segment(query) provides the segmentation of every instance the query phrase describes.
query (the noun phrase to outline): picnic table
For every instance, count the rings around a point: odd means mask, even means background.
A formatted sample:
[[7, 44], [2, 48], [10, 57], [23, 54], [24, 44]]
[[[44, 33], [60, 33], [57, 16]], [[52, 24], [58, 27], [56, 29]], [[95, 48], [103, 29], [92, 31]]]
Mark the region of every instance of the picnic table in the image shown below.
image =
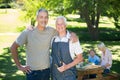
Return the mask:
[[95, 80], [102, 80], [103, 77], [102, 74], [104, 70], [100, 65], [93, 65], [89, 64], [91, 65], [87, 65], [80, 68], [77, 68], [78, 78], [78, 80], [83, 80], [84, 76], [87, 75], [89, 76], [91, 74], [96, 74], [96, 76]]

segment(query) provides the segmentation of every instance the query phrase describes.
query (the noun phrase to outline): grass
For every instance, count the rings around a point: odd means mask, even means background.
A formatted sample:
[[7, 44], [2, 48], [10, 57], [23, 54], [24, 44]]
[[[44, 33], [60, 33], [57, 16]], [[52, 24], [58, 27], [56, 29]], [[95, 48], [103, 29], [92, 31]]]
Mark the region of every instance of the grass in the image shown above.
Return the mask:
[[[3, 48], [3, 51], [0, 55], [0, 64], [1, 62], [0, 67], [0, 80], [25, 80], [25, 77], [23, 73], [17, 69], [11, 57], [10, 50], [9, 51], [9, 46], [5, 48]], [[108, 48], [112, 51], [113, 57], [113, 62], [112, 69], [111, 67], [112, 72], [119, 73], [120, 75], [120, 70], [118, 68], [120, 65], [120, 52], [119, 54], [120, 50], [119, 48], [120, 42], [119, 40], [119, 42], [117, 41], [118, 42], [113, 41], [111, 42], [107, 41], [103, 42], [106, 44]], [[97, 45], [99, 41], [91, 41], [93, 42], [87, 41], [81, 41], [81, 44], [84, 52], [83, 53], [85, 59], [87, 59], [87, 55], [88, 55], [87, 51], [92, 48], [96, 48], [95, 49], [98, 55], [100, 55], [100, 53], [97, 48], [96, 45]], [[22, 46], [19, 50], [19, 56], [20, 54], [19, 58], [22, 64], [26, 63], [25, 62], [25, 53], [24, 53], [25, 51]]]
[[[17, 69], [11, 57], [10, 51], [9, 48], [10, 46], [17, 37], [19, 34], [20, 33], [16, 33], [16, 28], [19, 26], [25, 26], [26, 23], [22, 22], [19, 18], [19, 11], [11, 9], [9, 11], [8, 9], [6, 13], [5, 11], [7, 10], [0, 10], [0, 80], [25, 80], [25, 77], [23, 73]], [[108, 40], [112, 38], [119, 39], [119, 40], [115, 41], [103, 41], [112, 52], [113, 56], [113, 65], [111, 69], [112, 71], [120, 74], [119, 65], [120, 67], [120, 48], [119, 50], [120, 40], [120, 36], [119, 31], [116, 30], [114, 26], [107, 17], [102, 17], [100, 21], [100, 28], [101, 32], [100, 34], [102, 38], [108, 38]], [[91, 48], [95, 48], [96, 51], [99, 56], [100, 54], [100, 52], [98, 50], [96, 45], [97, 45], [99, 41], [89, 41], [90, 38], [85, 22], [79, 19], [79, 15], [75, 15], [73, 18], [74, 15], [68, 15], [66, 16], [68, 19], [68, 29], [77, 33], [79, 37], [84, 53], [84, 58], [87, 59], [87, 55], [88, 55], [87, 51]], [[20, 57], [19, 57], [23, 65], [25, 62], [25, 52], [23, 48], [20, 48], [19, 51]], [[49, 22], [49, 25], [52, 26], [54, 26], [54, 24], [56, 16], [52, 17], [51, 15]]]
[[27, 24], [25, 22], [21, 21], [19, 17], [20, 17], [20, 10], [16, 9], [10, 9], [4, 10], [6, 9], [0, 9], [0, 33], [6, 32], [10, 31], [8, 32], [18, 32], [16, 31], [17, 27], [25, 26]]

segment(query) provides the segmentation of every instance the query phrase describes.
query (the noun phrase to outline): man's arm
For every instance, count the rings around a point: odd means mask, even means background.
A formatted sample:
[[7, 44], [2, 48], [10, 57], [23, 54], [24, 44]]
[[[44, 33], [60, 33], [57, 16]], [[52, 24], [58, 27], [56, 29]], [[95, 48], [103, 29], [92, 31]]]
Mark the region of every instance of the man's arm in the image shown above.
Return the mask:
[[20, 45], [16, 44], [16, 42], [14, 42], [11, 47], [10, 49], [11, 51], [13, 60], [14, 60], [17, 67], [21, 67], [19, 66], [21, 65], [18, 59], [18, 51], [17, 50], [19, 46]]
[[70, 31], [71, 36], [70, 39], [72, 42], [73, 43], [77, 42], [79, 39], [77, 35], [75, 34], [77, 33], [71, 32]]
[[61, 73], [62, 72], [74, 66], [83, 61], [83, 59], [82, 54], [78, 54], [74, 60], [72, 60], [74, 61], [68, 64], [62, 63], [64, 64], [60, 67], [58, 67], [58, 69]]
[[22, 66], [20, 62], [19, 63], [18, 52], [17, 50], [19, 46], [16, 42], [14, 42], [11, 47], [11, 49], [10, 47], [12, 57], [15, 63], [19, 70], [24, 71], [22, 72], [29, 73], [31, 71], [29, 66]]

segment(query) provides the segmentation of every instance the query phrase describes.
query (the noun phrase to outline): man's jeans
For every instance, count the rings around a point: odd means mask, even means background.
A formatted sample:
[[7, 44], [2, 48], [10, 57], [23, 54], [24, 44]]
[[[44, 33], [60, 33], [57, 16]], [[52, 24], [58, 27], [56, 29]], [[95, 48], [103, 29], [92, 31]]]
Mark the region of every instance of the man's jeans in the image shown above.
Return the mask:
[[26, 80], [49, 80], [50, 76], [50, 69], [47, 69], [43, 70], [37, 70], [30, 72], [32, 73], [26, 74]]

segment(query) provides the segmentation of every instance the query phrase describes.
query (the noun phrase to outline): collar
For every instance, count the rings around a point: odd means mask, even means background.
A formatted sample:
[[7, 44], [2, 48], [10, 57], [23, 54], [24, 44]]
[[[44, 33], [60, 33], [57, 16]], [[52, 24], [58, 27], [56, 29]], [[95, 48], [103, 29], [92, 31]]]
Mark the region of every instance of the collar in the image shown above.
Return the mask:
[[61, 38], [57, 35], [56, 37], [55, 35], [55, 42], [68, 42], [68, 40], [69, 40], [71, 35], [69, 31], [67, 30], [66, 36]]

